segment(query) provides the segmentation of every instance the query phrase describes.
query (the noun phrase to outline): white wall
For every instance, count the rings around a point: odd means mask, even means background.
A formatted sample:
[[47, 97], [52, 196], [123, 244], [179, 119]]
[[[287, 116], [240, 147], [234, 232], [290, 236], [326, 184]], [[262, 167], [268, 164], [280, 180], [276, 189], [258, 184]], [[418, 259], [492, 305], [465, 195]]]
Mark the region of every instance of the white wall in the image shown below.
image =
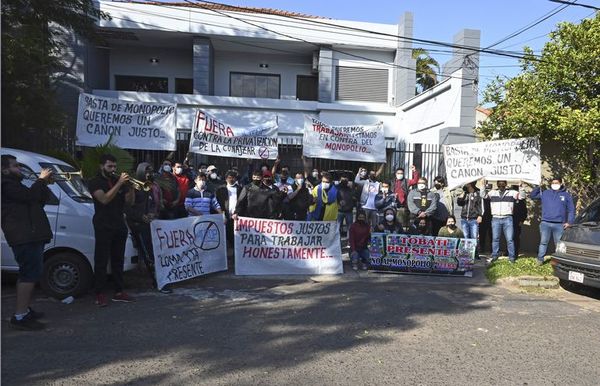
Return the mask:
[[[175, 78], [193, 78], [193, 57], [192, 46], [190, 45], [189, 49], [178, 49], [142, 47], [113, 47], [110, 51], [110, 88], [115, 90], [115, 75], [149, 76], [158, 77], [168, 77], [169, 81], [168, 87], [170, 93], [175, 93]], [[155, 57], [159, 59], [159, 63], [155, 65], [150, 63], [150, 58]]]
[[[230, 72], [239, 72], [271, 74], [280, 74], [281, 99], [296, 99], [296, 75], [311, 75], [312, 56], [277, 55], [263, 54], [240, 53], [225, 51], [215, 51], [214, 74], [215, 95], [220, 96], [229, 96], [229, 92]], [[270, 66], [267, 68], [259, 68], [260, 63], [265, 63]]]

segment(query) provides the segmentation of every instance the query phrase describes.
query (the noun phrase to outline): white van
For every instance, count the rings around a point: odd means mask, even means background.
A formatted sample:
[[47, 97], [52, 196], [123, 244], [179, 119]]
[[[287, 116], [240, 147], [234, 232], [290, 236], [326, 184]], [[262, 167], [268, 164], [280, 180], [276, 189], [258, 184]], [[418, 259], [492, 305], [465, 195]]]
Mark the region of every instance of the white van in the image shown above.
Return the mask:
[[[53, 196], [45, 208], [54, 237], [45, 247], [43, 276], [41, 280], [41, 286], [49, 295], [59, 298], [80, 295], [89, 289], [93, 280], [94, 252], [94, 232], [92, 222], [94, 211], [93, 201], [80, 175], [71, 175], [70, 180], [60, 180], [48, 186]], [[27, 186], [31, 186], [43, 168], [49, 168], [56, 172], [76, 172], [75, 168], [60, 160], [40, 154], [9, 148], [1, 148], [0, 153], [12, 155], [16, 157], [24, 177], [23, 183]], [[1, 233], [1, 270], [6, 271], [18, 272], [18, 267], [11, 249]], [[124, 268], [125, 271], [135, 268], [138, 258], [130, 236], [126, 244]]]

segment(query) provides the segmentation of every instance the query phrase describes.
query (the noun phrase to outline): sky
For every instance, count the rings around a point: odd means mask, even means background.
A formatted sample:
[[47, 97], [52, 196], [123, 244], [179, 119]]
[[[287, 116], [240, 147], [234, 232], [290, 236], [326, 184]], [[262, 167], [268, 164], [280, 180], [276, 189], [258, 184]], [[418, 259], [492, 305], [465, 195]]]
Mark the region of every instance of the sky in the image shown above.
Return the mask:
[[[487, 47], [564, 5], [545, 0], [403, 0], [390, 1], [374, 0], [367, 1], [351, 0], [237, 0], [220, 1], [229, 5], [273, 8], [338, 19], [391, 24], [397, 24], [400, 17], [404, 12], [413, 12], [414, 24], [413, 37], [452, 43], [454, 34], [465, 28], [481, 30], [481, 47]], [[517, 36], [493, 48], [522, 52], [523, 45], [527, 45], [539, 52], [548, 40], [547, 34], [561, 22], [579, 23], [582, 18], [593, 16], [593, 9], [574, 6], [567, 6], [564, 10]], [[483, 55], [480, 58], [480, 95], [486, 85], [496, 76], [514, 77], [519, 71], [517, 60], [503, 57]], [[441, 65], [450, 58], [449, 54], [431, 54]], [[579, 3], [600, 7], [600, 0], [578, 0]]]

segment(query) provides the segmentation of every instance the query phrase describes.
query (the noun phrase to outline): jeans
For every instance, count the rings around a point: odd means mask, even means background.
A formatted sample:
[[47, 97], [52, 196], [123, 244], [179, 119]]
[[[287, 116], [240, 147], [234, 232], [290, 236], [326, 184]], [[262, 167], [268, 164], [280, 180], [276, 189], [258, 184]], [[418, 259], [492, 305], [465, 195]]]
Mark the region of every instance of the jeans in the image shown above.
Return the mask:
[[94, 270], [94, 285], [96, 294], [102, 293], [106, 283], [107, 269], [107, 265], [110, 260], [111, 266], [111, 271], [115, 286], [115, 292], [118, 293], [123, 290], [123, 271], [125, 246], [128, 234], [127, 227], [114, 229], [108, 228], [94, 228], [95, 237]]
[[468, 219], [461, 219], [461, 228], [465, 236], [465, 238], [478, 239], [479, 228], [479, 224], [478, 224], [476, 219], [466, 220]]
[[366, 215], [366, 219], [372, 229], [379, 224], [379, 218], [378, 211], [374, 209], [363, 209]]
[[543, 261], [546, 254], [548, 244], [550, 240], [550, 236], [552, 235], [555, 245], [557, 244], [561, 237], [563, 233], [564, 229], [562, 223], [553, 223], [542, 221], [540, 224], [540, 231], [541, 239], [538, 251], [538, 260]]
[[497, 258], [499, 254], [500, 241], [501, 233], [504, 233], [508, 249], [509, 259], [514, 262], [515, 258], [515, 254], [513, 236], [513, 222], [512, 215], [508, 217], [500, 218], [492, 217], [492, 234], [493, 238], [492, 243], [492, 259]]
[[352, 264], [358, 264], [359, 260], [364, 264], [369, 264], [370, 262], [370, 254], [368, 248], [364, 248], [366, 249], [362, 249], [352, 252], [351, 251], [350, 259], [351, 257]]
[[[346, 234], [349, 228], [353, 221], [353, 213], [351, 212], [338, 212], [337, 221], [339, 223], [340, 233], [342, 233]], [[342, 231], [342, 226], [344, 222], [345, 219], [345, 221], [346, 227], [344, 231]]]

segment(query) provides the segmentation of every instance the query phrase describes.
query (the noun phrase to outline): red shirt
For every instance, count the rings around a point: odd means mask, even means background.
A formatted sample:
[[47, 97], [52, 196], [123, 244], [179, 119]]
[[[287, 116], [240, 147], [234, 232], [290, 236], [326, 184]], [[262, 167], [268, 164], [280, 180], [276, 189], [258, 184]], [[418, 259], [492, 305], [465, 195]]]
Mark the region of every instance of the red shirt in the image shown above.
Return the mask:
[[370, 241], [371, 235], [371, 230], [369, 224], [365, 222], [366, 223], [355, 222], [350, 226], [349, 231], [349, 240], [350, 248], [351, 252], [362, 250], [367, 248]]
[[179, 197], [178, 204], [180, 205], [184, 204], [185, 199], [187, 195], [187, 193], [190, 188], [190, 182], [189, 178], [185, 175], [180, 175], [174, 174], [175, 177], [177, 182], [179, 193]]
[[413, 173], [413, 178], [407, 181], [405, 186], [405, 180], [401, 180], [395, 179], [394, 188], [394, 192], [397, 196], [397, 200], [400, 206], [406, 206], [406, 199], [408, 194], [405, 188], [406, 186], [410, 187], [416, 185], [419, 179], [419, 172], [415, 170]]

